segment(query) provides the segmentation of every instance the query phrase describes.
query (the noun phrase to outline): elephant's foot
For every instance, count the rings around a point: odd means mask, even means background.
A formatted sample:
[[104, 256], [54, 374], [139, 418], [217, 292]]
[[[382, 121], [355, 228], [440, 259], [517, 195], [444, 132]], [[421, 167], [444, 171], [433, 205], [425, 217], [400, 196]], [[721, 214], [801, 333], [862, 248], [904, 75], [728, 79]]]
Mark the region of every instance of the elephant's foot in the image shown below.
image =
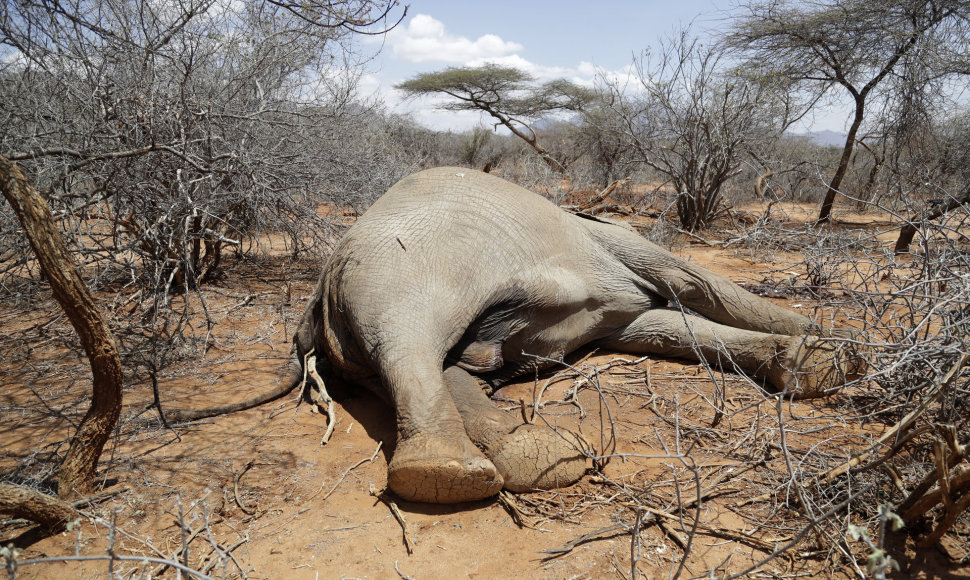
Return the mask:
[[486, 449], [486, 453], [504, 479], [504, 488], [514, 492], [519, 492], [534, 489], [550, 489], [568, 486], [580, 479], [586, 471], [587, 464], [585, 451], [590, 447], [581, 436], [566, 430], [555, 431], [545, 426], [526, 424], [517, 427], [496, 441]]
[[503, 488], [503, 479], [495, 465], [480, 452], [463, 434], [457, 437], [452, 437], [445, 434], [418, 434], [398, 442], [397, 447], [388, 467], [388, 486], [396, 494], [405, 500], [434, 503], [456, 503], [483, 499], [497, 494]]
[[823, 340], [811, 337], [792, 337], [782, 342], [782, 348], [772, 362], [766, 377], [777, 389], [793, 394], [796, 399], [816, 398], [828, 395], [830, 391], [859, 378], [865, 374], [867, 367], [866, 361], [851, 343], [829, 340]]

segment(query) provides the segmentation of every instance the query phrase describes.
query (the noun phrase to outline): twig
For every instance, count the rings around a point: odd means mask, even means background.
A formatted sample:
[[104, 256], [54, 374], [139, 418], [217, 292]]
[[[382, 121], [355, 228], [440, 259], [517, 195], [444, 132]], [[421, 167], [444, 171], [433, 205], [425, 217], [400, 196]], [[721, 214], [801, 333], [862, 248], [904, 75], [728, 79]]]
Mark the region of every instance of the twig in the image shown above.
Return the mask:
[[643, 514], [643, 510], [638, 507], [635, 511], [635, 520], [632, 530], [630, 531], [631, 535], [630, 557], [631, 563], [631, 579], [636, 580], [638, 577], [638, 570], [637, 565], [641, 557], [641, 538], [640, 533]]
[[607, 539], [599, 537], [605, 534], [622, 531], [626, 534], [627, 526], [619, 524], [599, 529], [579, 537], [567, 543], [563, 547], [537, 551], [541, 554], [546, 554], [541, 561], [548, 561], [562, 556], [567, 554], [580, 545], [596, 539]]
[[104, 491], [86, 498], [79, 499], [71, 502], [70, 505], [75, 508], [109, 499], [120, 494], [128, 491], [128, 487], [123, 486], [112, 490]]
[[412, 577], [405, 574], [399, 569], [397, 560], [395, 560], [394, 563], [394, 568], [395, 570], [402, 580], [413, 580], [413, 578]]
[[601, 202], [615, 190], [619, 186], [628, 183], [632, 179], [628, 177], [614, 181], [599, 193], [578, 206], [577, 211], [580, 212], [588, 210]]
[[519, 398], [521, 417], [523, 421], [523, 424], [534, 424], [534, 420], [536, 409], [534, 406], [533, 412], [533, 416], [531, 420], [528, 416], [526, 409], [526, 404], [524, 398]]
[[726, 580], [732, 580], [736, 578], [748, 577], [751, 573], [799, 543], [813, 530], [821, 523], [826, 521], [858, 498], [862, 493], [850, 494], [850, 496], [824, 513], [815, 518], [811, 519], [808, 525], [803, 528], [791, 541], [781, 546], [777, 546], [766, 557], [743, 570], [727, 577]]
[[[741, 533], [732, 532], [728, 530], [724, 529], [715, 528], [703, 523], [698, 523], [697, 530], [704, 534], [749, 544], [761, 549], [770, 550], [775, 546], [765, 540]], [[680, 521], [679, 517], [664, 511], [648, 507], [642, 507], [643, 510], [660, 517], [675, 521]], [[671, 531], [665, 530], [679, 545], [683, 540], [677, 536]], [[779, 538], [775, 541], [783, 541], [791, 538]], [[659, 527], [664, 528], [665, 524], [658, 522]]]
[[[301, 394], [307, 394], [317, 412], [327, 415], [327, 423], [325, 432], [321, 440], [321, 445], [325, 445], [329, 440], [333, 432], [336, 423], [334, 401], [327, 391], [325, 384], [316, 369], [316, 358], [313, 348], [304, 357], [304, 376], [302, 385]], [[314, 380], [317, 388], [309, 387], [306, 379], [307, 375]], [[326, 405], [326, 411], [321, 411], [321, 404]]]
[[253, 466], [253, 462], [251, 459], [239, 473], [234, 476], [234, 501], [241, 510], [248, 515], [255, 515], [255, 510], [251, 510], [244, 505], [240, 497], [239, 490], [239, 483], [242, 476]]
[[757, 465], [751, 465], [738, 471], [733, 471], [733, 469], [728, 469], [724, 471], [707, 484], [707, 490], [695, 497], [687, 500], [681, 505], [682, 509], [687, 509], [695, 505], [699, 500], [703, 501], [716, 494], [721, 495], [729, 491], [722, 488], [721, 485], [727, 480], [741, 475], [757, 467]]
[[881, 444], [903, 432], [924, 412], [941, 398], [952, 380], [967, 361], [970, 355], [963, 353], [947, 373], [941, 377], [930, 394], [922, 404], [911, 412], [885, 433], [872, 445], [865, 451], [854, 457], [846, 463], [830, 470], [819, 480], [819, 484], [824, 484], [845, 473], [862, 462], [874, 453], [876, 445]]
[[498, 500], [500, 504], [509, 514], [516, 525], [521, 528], [527, 528], [542, 531], [546, 531], [536, 527], [535, 525], [519, 506], [513, 495], [509, 492], [505, 490], [501, 490], [498, 496]]
[[689, 231], [685, 230], [681, 228], [676, 228], [677, 231], [690, 237], [695, 239], [709, 247], [719, 246], [723, 246], [727, 242], [718, 241], [714, 241], [703, 238]]
[[[655, 521], [660, 530], [678, 546], [681, 550], [685, 552], [684, 556], [681, 560], [682, 563], [686, 560], [688, 549], [689, 551], [688, 540], [685, 539], [672, 529], [661, 519], [656, 519]], [[679, 520], [675, 515], [673, 518]]]
[[239, 563], [232, 554], [233, 551], [240, 546], [249, 541], [248, 535], [241, 539], [234, 544], [225, 549], [223, 558], [215, 558], [209, 561], [201, 570], [204, 573], [208, 573], [220, 560], [224, 561], [226, 558], [231, 559], [234, 564], [242, 571], [242, 568]]
[[401, 527], [403, 532], [403, 536], [406, 550], [409, 555], [414, 553], [414, 547], [408, 524], [403, 514], [395, 502], [385, 496], [382, 492], [378, 492], [371, 483], [370, 488], [370, 494], [389, 507], [391, 512]]
[[[848, 472], [862, 463], [875, 453], [876, 447], [906, 431], [915, 420], [942, 397], [950, 383], [957, 375], [959, 371], [970, 358], [970, 354], [963, 353], [948, 372], [941, 377], [925, 400], [916, 408], [898, 422], [881, 436], [866, 450], [853, 457], [845, 463], [835, 467], [820, 476], [814, 485], [823, 485]], [[736, 508], [766, 500], [772, 498], [773, 492], [769, 492], [753, 498], [734, 503], [729, 507]], [[807, 487], [810, 483], [805, 483], [802, 487]]]

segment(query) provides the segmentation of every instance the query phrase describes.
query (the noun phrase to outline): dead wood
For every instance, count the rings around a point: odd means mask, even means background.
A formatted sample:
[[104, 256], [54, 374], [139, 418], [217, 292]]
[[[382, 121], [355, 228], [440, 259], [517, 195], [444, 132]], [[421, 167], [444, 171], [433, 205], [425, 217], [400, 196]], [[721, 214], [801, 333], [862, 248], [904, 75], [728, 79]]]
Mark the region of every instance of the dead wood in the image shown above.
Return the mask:
[[970, 490], [970, 467], [964, 466], [959, 466], [952, 475], [939, 478], [935, 472], [925, 478], [935, 483], [942, 479], [946, 480], [945, 486], [937, 486], [928, 493], [920, 496], [913, 502], [900, 514], [906, 524], [911, 524], [943, 501], [944, 491], [951, 497], [949, 501], [951, 510], [955, 505], [952, 501], [952, 495], [959, 495]]
[[[848, 461], [833, 468], [821, 475], [815, 484], [820, 485], [825, 484], [844, 474], [858, 467], [871, 458], [876, 453], [877, 449], [891, 439], [902, 436], [916, 420], [921, 415], [941, 399], [952, 381], [970, 358], [970, 354], [963, 354], [955, 363], [936, 383], [929, 391], [925, 400], [915, 409], [904, 417], [875, 441], [869, 448], [853, 457]], [[733, 504], [729, 507], [736, 508], [769, 499], [775, 494], [771, 492]], [[883, 459], [879, 459], [877, 463], [882, 463]]]
[[58, 532], [63, 530], [67, 523], [82, 516], [67, 502], [32, 489], [4, 483], [0, 483], [0, 513], [32, 521], [42, 525], [52, 532]]
[[395, 502], [386, 496], [384, 492], [378, 492], [371, 484], [370, 489], [370, 494], [388, 506], [392, 514], [401, 527], [406, 550], [409, 555], [414, 553], [414, 541], [408, 523], [400, 509]]
[[[319, 501], [319, 503], [323, 503], [337, 488], [344, 480], [350, 472], [367, 462], [371, 462], [375, 460], [382, 446], [383, 442], [379, 442], [372, 455], [357, 462], [345, 470], [341, 476], [331, 488]], [[323, 489], [322, 487], [307, 498], [307, 501], [313, 500]]]
[[577, 209], [580, 212], [588, 210], [599, 204], [615, 190], [619, 186], [631, 181], [631, 178], [623, 178], [612, 183], [598, 194], [592, 197], [585, 202], [579, 205]]
[[498, 499], [499, 504], [506, 510], [516, 525], [520, 528], [526, 528], [539, 530], [535, 523], [518, 504], [514, 495], [504, 489], [499, 492]]
[[915, 218], [907, 222], [901, 229], [894, 248], [894, 253], [898, 254], [909, 252], [909, 247], [917, 231], [918, 225], [922, 222], [936, 219], [948, 212], [970, 202], [970, 190], [966, 190], [962, 195], [951, 197], [943, 203], [935, 204], [918, 214]]
[[820, 478], [819, 483], [823, 484], [828, 482], [856, 467], [874, 455], [878, 446], [882, 445], [891, 439], [901, 436], [915, 421], [921, 415], [929, 408], [937, 403], [945, 393], [951, 382], [966, 363], [970, 355], [963, 353], [948, 372], [943, 375], [931, 389], [925, 401], [877, 439], [878, 440], [865, 451], [857, 455], [845, 464], [832, 469]]
[[[545, 554], [542, 558], [543, 562], [558, 558], [567, 554], [577, 547], [590, 541], [610, 539], [627, 533], [627, 528], [622, 524], [611, 525], [583, 535], [567, 543], [561, 548], [549, 549], [537, 551], [541, 554]], [[611, 534], [609, 537], [604, 534]]]

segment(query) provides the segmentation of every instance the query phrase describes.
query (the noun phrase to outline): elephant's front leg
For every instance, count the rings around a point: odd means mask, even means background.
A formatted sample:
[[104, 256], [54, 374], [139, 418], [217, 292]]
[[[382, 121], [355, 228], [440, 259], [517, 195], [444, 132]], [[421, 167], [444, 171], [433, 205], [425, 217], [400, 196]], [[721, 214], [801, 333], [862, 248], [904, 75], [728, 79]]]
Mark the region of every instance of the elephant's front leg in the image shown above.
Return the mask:
[[386, 374], [386, 386], [397, 416], [397, 445], [388, 467], [388, 487], [398, 495], [406, 500], [435, 503], [454, 503], [478, 500], [497, 494], [503, 486], [503, 479], [494, 465], [470, 440], [465, 431], [464, 424], [439, 369], [408, 365], [399, 365]]
[[480, 447], [493, 462], [504, 480], [504, 488], [513, 491], [524, 491], [532, 489], [550, 489], [570, 485], [582, 477], [586, 469], [586, 452], [589, 446], [579, 435], [565, 430], [554, 430], [542, 425], [524, 424], [497, 408], [483, 391], [477, 380], [462, 368], [455, 366], [445, 370], [444, 377], [464, 424], [466, 432], [473, 442]]
[[645, 312], [628, 325], [598, 343], [605, 347], [632, 353], [655, 354], [693, 360], [703, 360], [727, 370], [740, 370], [745, 373], [765, 380], [780, 391], [793, 394], [797, 398], [810, 398], [824, 396], [828, 391], [860, 376], [865, 364], [838, 343], [809, 336], [792, 336], [764, 333], [730, 327], [675, 310], [659, 309]]

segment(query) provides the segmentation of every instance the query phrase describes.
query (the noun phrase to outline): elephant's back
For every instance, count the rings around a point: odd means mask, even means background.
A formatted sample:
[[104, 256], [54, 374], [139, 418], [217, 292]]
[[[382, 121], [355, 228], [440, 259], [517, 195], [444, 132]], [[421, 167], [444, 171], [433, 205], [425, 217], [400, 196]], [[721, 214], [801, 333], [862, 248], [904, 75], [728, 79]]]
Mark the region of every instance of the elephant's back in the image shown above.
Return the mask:
[[541, 196], [493, 175], [461, 167], [441, 167], [415, 173], [399, 181], [366, 212], [358, 222], [363, 228], [373, 222], [384, 228], [389, 222], [404, 220], [412, 224], [428, 222], [441, 229], [476, 228], [476, 224], [495, 226], [507, 223], [509, 227], [491, 231], [493, 238], [513, 232], [559, 225], [563, 214], [556, 206]]
[[398, 182], [368, 210], [346, 234], [336, 252], [350, 254], [355, 261], [367, 260], [376, 264], [387, 274], [402, 268], [410, 272], [448, 276], [449, 272], [462, 276], [468, 283], [469, 269], [486, 268], [491, 278], [533, 267], [535, 263], [555, 255], [573, 251], [577, 228], [566, 225], [572, 217], [541, 196], [494, 176], [466, 168], [444, 167], [419, 172]]

